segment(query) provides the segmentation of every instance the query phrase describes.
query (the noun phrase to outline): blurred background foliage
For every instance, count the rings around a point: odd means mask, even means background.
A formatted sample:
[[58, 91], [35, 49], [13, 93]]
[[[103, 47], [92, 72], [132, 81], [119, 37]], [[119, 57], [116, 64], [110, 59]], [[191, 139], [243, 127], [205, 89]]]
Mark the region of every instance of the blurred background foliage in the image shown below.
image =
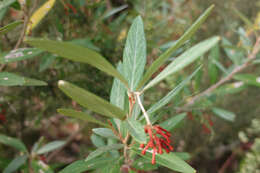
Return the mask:
[[[243, 52], [247, 52], [253, 46], [256, 32], [252, 27], [260, 27], [260, 2], [256, 0], [148, 0], [82, 0], [73, 1], [65, 0], [56, 2], [55, 6], [32, 32], [30, 36], [49, 38], [56, 40], [70, 41], [74, 43], [97, 51], [109, 60], [112, 64], [116, 64], [122, 57], [127, 31], [133, 19], [139, 14], [143, 17], [148, 49], [148, 65], [179, 38], [204, 10], [212, 4], [216, 4], [213, 12], [194, 37], [172, 55], [173, 58], [185, 49], [204, 39], [213, 35], [218, 35], [222, 37], [220, 45], [210, 52], [207, 57], [202, 59], [196, 64], [187, 68], [180, 74], [168, 78], [155, 88], [151, 89], [145, 96], [147, 106], [159, 99], [178, 83], [184, 79], [198, 64], [204, 64], [202, 70], [195, 78], [183, 91], [180, 96], [164, 109], [160, 114], [167, 119], [176, 114], [176, 110], [193, 96], [203, 91], [220, 79], [223, 74], [222, 70], [232, 66], [232, 56], [244, 56]], [[0, 87], [0, 101], [3, 118], [0, 117], [0, 131], [6, 135], [20, 138], [30, 148], [43, 135], [46, 141], [65, 139], [82, 127], [82, 132], [49, 163], [60, 163], [67, 164], [87, 154], [93, 147], [90, 141], [90, 129], [95, 126], [90, 124], [84, 124], [78, 121], [63, 117], [55, 111], [60, 107], [72, 107], [80, 109], [77, 103], [73, 102], [58, 90], [57, 81], [61, 79], [71, 82], [109, 100], [109, 94], [112, 83], [112, 78], [99, 71], [91, 66], [62, 59], [47, 53], [42, 53], [32, 60], [27, 60], [1, 65], [1, 71], [13, 72], [47, 82], [48, 86], [34, 87]], [[259, 119], [260, 109], [259, 104], [260, 96], [259, 87], [250, 85], [242, 88], [236, 80], [229, 82], [233, 87], [232, 91], [222, 89], [219, 94], [212, 95], [211, 100], [201, 100], [192, 111], [191, 109], [179, 128], [173, 130], [176, 151], [190, 152], [191, 156], [189, 163], [199, 172], [253, 172], [260, 168], [259, 137]], [[23, 15], [19, 3], [15, 3], [6, 10], [0, 10], [0, 21], [1, 27], [16, 20], [22, 19]], [[0, 53], [11, 51], [17, 42], [22, 26], [20, 26], [13, 31], [1, 36], [0, 47]], [[236, 116], [234, 122], [226, 121], [216, 117], [211, 110], [212, 107], [220, 107], [229, 111]], [[0, 158], [10, 158], [4, 160], [8, 162], [16, 153], [0, 144]], [[251, 66], [244, 72], [260, 76], [259, 66]], [[169, 172], [169, 170], [160, 168], [158, 172]], [[216, 58], [220, 65], [211, 62]], [[0, 171], [4, 167], [0, 160]], [[43, 1], [39, 1], [38, 6], [42, 5]], [[27, 47], [24, 43], [21, 47]]]

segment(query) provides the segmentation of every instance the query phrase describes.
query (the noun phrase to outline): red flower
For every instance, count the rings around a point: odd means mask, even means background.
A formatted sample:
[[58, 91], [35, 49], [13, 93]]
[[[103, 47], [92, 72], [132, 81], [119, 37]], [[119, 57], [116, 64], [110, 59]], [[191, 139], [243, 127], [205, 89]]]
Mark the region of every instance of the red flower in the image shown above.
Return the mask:
[[[173, 150], [173, 147], [169, 144], [171, 143], [170, 136], [171, 136], [170, 132], [164, 129], [158, 125], [153, 126], [151, 125], [146, 125], [145, 128], [145, 133], [147, 133], [148, 134], [150, 138], [149, 141], [146, 146], [144, 144], [140, 144], [140, 147], [143, 148], [142, 153], [144, 156], [147, 150], [147, 149], [151, 148], [153, 151], [152, 158], [152, 162], [150, 163], [155, 164], [156, 162], [156, 158], [155, 160], [156, 153], [161, 154], [163, 154], [163, 148], [167, 154], [168, 153]], [[159, 137], [157, 136], [158, 134], [159, 136]]]
[[211, 132], [211, 130], [206, 126], [208, 125], [202, 124], [203, 132], [207, 134], [210, 134]]
[[[5, 113], [6, 112], [5, 109], [2, 109], [2, 111], [0, 107], [1, 113], [0, 111], [0, 120], [3, 124], [4, 123], [6, 122], [6, 118]], [[0, 106], [1, 106], [1, 105], [0, 104]]]

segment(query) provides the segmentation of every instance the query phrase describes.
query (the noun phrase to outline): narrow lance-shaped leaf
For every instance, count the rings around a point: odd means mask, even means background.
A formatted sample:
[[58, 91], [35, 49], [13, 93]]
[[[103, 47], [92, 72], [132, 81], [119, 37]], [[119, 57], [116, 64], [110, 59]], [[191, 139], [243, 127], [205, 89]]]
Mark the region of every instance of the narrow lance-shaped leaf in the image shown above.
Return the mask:
[[27, 155], [21, 155], [23, 156], [19, 156], [12, 160], [8, 166], [3, 170], [3, 173], [12, 173], [16, 171], [24, 164], [25, 164], [26, 161], [28, 157]]
[[102, 126], [110, 128], [108, 127], [111, 127], [107, 124], [106, 124], [90, 115], [86, 114], [88, 113], [72, 110], [74, 109], [58, 109], [57, 111], [62, 114], [66, 116], [67, 116], [79, 119], [84, 121], [93, 123], [98, 124]]
[[[197, 171], [190, 166], [184, 161], [179, 158], [178, 156], [171, 152], [172, 153], [157, 154], [156, 157], [156, 163], [160, 165], [164, 166], [170, 169], [178, 172], [189, 173], [194, 173]], [[152, 158], [152, 150], [147, 150], [146, 154], [144, 155], [141, 154], [142, 149], [141, 148], [133, 147], [132, 146], [131, 150], [145, 158], [149, 160], [153, 159]]]
[[[122, 82], [116, 78], [114, 78], [114, 79], [110, 95], [110, 103], [114, 105], [120, 107], [118, 108], [124, 109], [125, 101], [126, 89]], [[117, 71], [118, 69], [119, 73], [123, 74], [123, 65], [120, 61], [118, 64]]]
[[119, 158], [108, 158], [100, 157], [102, 158], [97, 158], [86, 161], [84, 160], [79, 160], [74, 162], [66, 167], [62, 170], [57, 173], [81, 173], [88, 170], [91, 170], [106, 166], [106, 165], [110, 164], [114, 164], [118, 159]]
[[28, 25], [26, 29], [26, 34], [29, 34], [38, 24], [44, 17], [52, 8], [54, 5], [56, 0], [49, 0], [43, 4], [39, 9], [34, 12], [29, 21]]
[[78, 87], [65, 81], [59, 81], [58, 84], [59, 88], [68, 96], [81, 105], [87, 108], [88, 109], [100, 114], [104, 116], [117, 118], [122, 119], [124, 118], [125, 114], [125, 112], [119, 108], [111, 104], [105, 100], [97, 96], [92, 93], [88, 92], [88, 91]]
[[55, 41], [40, 39], [27, 39], [25, 42], [33, 46], [38, 48], [52, 53], [60, 56], [74, 61], [86, 63], [91, 65], [97, 68], [102, 71], [103, 71], [112, 76], [118, 78], [121, 82], [125, 84], [126, 88], [128, 86], [127, 82], [123, 76], [109, 63], [106, 59], [96, 52], [87, 48], [75, 45], [75, 44], [63, 42]]
[[127, 128], [129, 131], [129, 132], [131, 135], [137, 142], [142, 143], [146, 143], [146, 136], [143, 125], [139, 122], [131, 118], [130, 118], [126, 120], [127, 124]]
[[260, 87], [260, 76], [256, 76], [252, 74], [238, 74], [232, 77], [235, 79], [241, 81], [249, 85], [253, 85], [259, 87]]
[[[111, 150], [113, 151], [109, 151], [110, 155], [114, 158], [119, 158], [120, 156], [119, 151], [117, 150]], [[107, 145], [117, 144], [118, 141], [114, 139], [108, 138], [107, 141]]]
[[[153, 123], [154, 116], [151, 115], [153, 114], [164, 106], [168, 104], [171, 100], [173, 100], [174, 97], [177, 96], [177, 95], [184, 87], [197, 73], [201, 68], [201, 66], [198, 68], [189, 76], [183, 81], [179, 84], [171, 91], [165, 96], [160, 100], [149, 108], [147, 111], [147, 112], [152, 120]], [[141, 119], [144, 119], [144, 117], [143, 115]]]
[[179, 56], [171, 63], [159, 74], [151, 81], [144, 87], [143, 91], [144, 91], [153, 86], [159, 82], [164, 79], [168, 76], [177, 72], [181, 70], [185, 67], [192, 63], [192, 62], [196, 60], [205, 53], [211, 48], [215, 45], [217, 44], [220, 39], [219, 37], [213, 37], [211, 38], [199, 43], [196, 45], [192, 47]]
[[119, 139], [118, 138], [115, 134], [114, 134], [112, 130], [107, 128], [95, 128], [91, 130], [96, 134], [105, 138]]
[[38, 154], [42, 154], [52, 151], [61, 147], [64, 145], [65, 145], [66, 141], [55, 141], [51, 142], [45, 145], [38, 149], [36, 153]]
[[235, 114], [232, 112], [222, 109], [214, 107], [215, 108], [212, 108], [213, 113], [220, 117], [220, 118], [224, 119], [228, 121], [234, 121], [235, 119]]
[[143, 24], [142, 19], [139, 15], [138, 17], [136, 17], [132, 24], [128, 33], [128, 34], [124, 51], [123, 58], [124, 77], [128, 80], [129, 89], [133, 92], [135, 90], [143, 74], [144, 69], [146, 62], [146, 43]]
[[44, 86], [48, 84], [43, 81], [38, 80], [25, 77], [19, 76], [15, 74], [6, 72], [0, 72], [0, 86]]
[[13, 22], [5, 26], [0, 28], [0, 35], [5, 34], [10, 31], [14, 29], [19, 25], [23, 23], [23, 21], [16, 21], [14, 22]]
[[19, 140], [15, 138], [10, 137], [0, 134], [0, 143], [5, 144], [5, 145], [13, 147], [21, 151], [26, 152], [27, 152], [26, 146]]
[[93, 145], [94, 143], [94, 146], [98, 147], [102, 147], [106, 145], [104, 139], [101, 137], [95, 134], [92, 134], [90, 138], [92, 143]]
[[181, 45], [191, 38], [196, 31], [197, 31], [207, 18], [211, 12], [214, 7], [214, 5], [211, 5], [194, 23], [181, 37], [182, 38], [178, 39], [176, 43], [166, 51], [158, 58], [156, 59], [148, 69], [145, 74], [138, 86], [137, 89], [140, 89], [151, 77], [159, 68], [170, 56], [173, 52], [177, 50]]
[[17, 1], [15, 0], [4, 0], [0, 2], [0, 11], [9, 6], [13, 3]]
[[230, 41], [224, 37], [222, 39], [222, 45], [226, 54], [227, 54], [228, 58], [230, 58], [232, 62], [233, 62], [235, 66], [241, 65], [243, 62], [245, 55], [242, 53], [244, 52], [232, 50], [234, 49], [231, 47], [234, 47]]
[[249, 86], [245, 85], [245, 83], [241, 81], [237, 81], [239, 82], [236, 82], [225, 84], [216, 89], [212, 92], [212, 94], [221, 95], [231, 94], [235, 94], [242, 91], [248, 87]]
[[101, 18], [106, 19], [121, 11], [128, 7], [127, 3], [126, 5], [123, 5], [112, 9], [105, 14], [103, 14], [105, 15]]
[[177, 127], [180, 122], [186, 117], [186, 113], [182, 113], [177, 115], [176, 115], [161, 123], [160, 122], [160, 126], [169, 131], [170, 131]]
[[87, 156], [86, 161], [92, 160], [93, 159], [101, 155], [106, 152], [113, 150], [117, 150], [122, 148], [125, 146], [122, 144], [112, 144], [110, 145], [109, 145], [102, 147], [97, 148], [96, 150], [92, 152]]
[[218, 69], [215, 63], [215, 61], [218, 61], [220, 52], [219, 51], [219, 47], [217, 44], [215, 47], [211, 49], [209, 56], [208, 72], [209, 74], [211, 84], [212, 84], [216, 83], [218, 75]]
[[1, 55], [0, 58], [0, 63], [4, 63], [2, 64], [13, 62], [19, 61], [32, 58], [40, 54], [41, 52], [42, 54], [42, 50], [40, 50], [36, 48], [19, 48], [21, 49], [17, 49], [13, 50], [10, 52], [6, 54]]
[[137, 159], [132, 163], [132, 165], [131, 166], [136, 169], [144, 171], [149, 171], [158, 169], [158, 165], [156, 164], [151, 164], [151, 160], [150, 162], [149, 160], [142, 157], [141, 157]]

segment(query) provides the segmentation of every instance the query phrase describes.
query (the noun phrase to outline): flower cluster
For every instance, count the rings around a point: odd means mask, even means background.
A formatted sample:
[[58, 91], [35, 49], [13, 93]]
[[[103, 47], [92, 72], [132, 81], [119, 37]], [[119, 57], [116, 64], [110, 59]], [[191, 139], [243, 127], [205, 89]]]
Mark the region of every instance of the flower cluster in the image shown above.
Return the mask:
[[3, 110], [1, 107], [3, 105], [0, 105], [0, 124], [1, 122], [4, 123], [6, 122], [6, 118], [5, 113], [6, 112], [4, 108]]
[[164, 129], [158, 125], [153, 125], [155, 126], [150, 125], [146, 125], [145, 128], [145, 134], [146, 132], [149, 136], [149, 141], [146, 146], [144, 144], [140, 144], [140, 147], [143, 148], [142, 153], [144, 156], [146, 152], [150, 147], [153, 151], [152, 158], [152, 162], [150, 163], [155, 164], [156, 162], [156, 161], [155, 157], [156, 153], [163, 154], [163, 148], [167, 154], [168, 153], [173, 150], [173, 147], [169, 144], [171, 143], [170, 136], [171, 136], [170, 132]]

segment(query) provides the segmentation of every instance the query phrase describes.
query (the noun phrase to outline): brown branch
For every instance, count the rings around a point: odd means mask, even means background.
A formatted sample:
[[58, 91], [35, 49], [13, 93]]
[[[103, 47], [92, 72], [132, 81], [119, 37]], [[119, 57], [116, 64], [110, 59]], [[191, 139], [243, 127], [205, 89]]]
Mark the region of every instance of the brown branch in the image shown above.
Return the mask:
[[183, 106], [182, 107], [177, 109], [177, 112], [180, 112], [185, 111], [197, 101], [198, 101], [205, 96], [208, 96], [213, 91], [221, 85], [228, 81], [232, 79], [234, 75], [238, 73], [247, 68], [256, 57], [257, 54], [260, 50], [260, 37], [258, 37], [254, 46], [251, 53], [249, 54], [245, 63], [237, 67], [229, 74], [215, 84], [210, 87], [201, 93], [195, 96], [191, 99]]
[[46, 162], [48, 163], [50, 161], [58, 154], [67, 146], [71, 143], [78, 134], [82, 132], [82, 130], [86, 127], [84, 126], [82, 127], [78, 130], [70, 135], [66, 141], [66, 143], [61, 147], [53, 152], [46, 158]]
[[19, 38], [14, 48], [14, 49], [18, 49], [22, 42], [23, 42], [24, 38], [26, 35], [26, 30], [28, 23], [29, 25], [30, 20], [29, 20], [34, 10], [37, 6], [38, 2], [38, 0], [35, 0], [33, 5], [31, 9], [29, 10], [26, 5], [25, 3], [22, 8], [23, 8], [24, 16], [24, 21], [22, 30]]

